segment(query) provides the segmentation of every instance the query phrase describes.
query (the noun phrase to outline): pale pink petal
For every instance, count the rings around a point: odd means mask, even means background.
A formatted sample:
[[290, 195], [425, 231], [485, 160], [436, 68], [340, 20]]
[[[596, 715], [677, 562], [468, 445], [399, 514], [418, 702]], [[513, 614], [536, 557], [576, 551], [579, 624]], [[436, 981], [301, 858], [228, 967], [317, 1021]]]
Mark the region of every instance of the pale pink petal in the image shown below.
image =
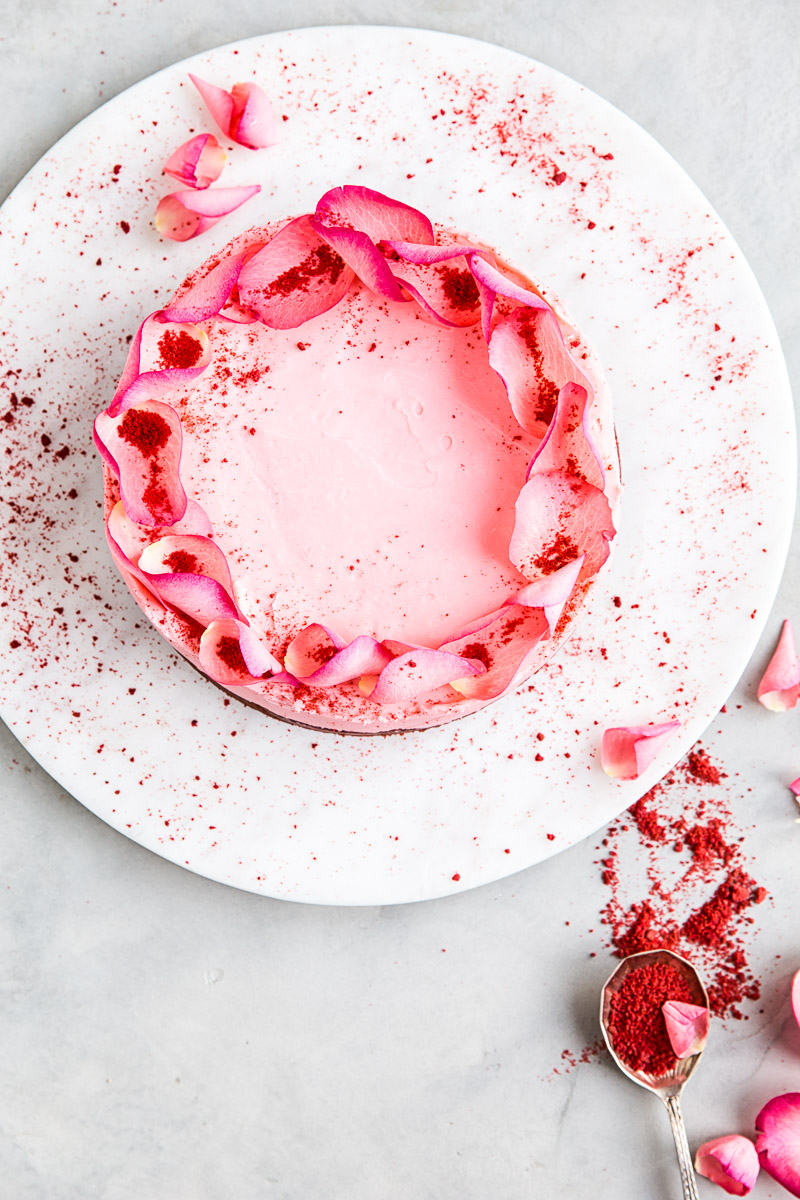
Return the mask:
[[362, 282], [380, 297], [397, 302], [406, 300], [386, 260], [366, 233], [354, 229], [324, 226], [317, 218], [312, 218], [311, 225], [316, 234], [325, 241], [359, 278]]
[[196, 535], [174, 534], [171, 530], [168, 535], [155, 540], [142, 551], [137, 564], [141, 570], [151, 575], [193, 574], [215, 579], [233, 600], [233, 586], [228, 562], [222, 551], [210, 538]]
[[315, 215], [318, 221], [327, 228], [336, 227], [360, 231], [375, 243], [383, 240], [427, 244], [434, 244], [433, 226], [426, 216], [412, 207], [371, 189], [360, 186], [346, 185], [332, 189], [323, 195], [317, 205]]
[[486, 669], [483, 663], [462, 658], [458, 655], [430, 649], [416, 649], [393, 659], [381, 672], [371, 696], [376, 702], [384, 704], [409, 702], [455, 680], [484, 673]]
[[339, 650], [343, 648], [346, 643], [334, 632], [321, 624], [315, 623], [304, 628], [289, 644], [284, 655], [284, 666], [293, 676], [301, 680], [312, 675]]
[[574, 590], [585, 561], [586, 556], [582, 555], [548, 575], [542, 576], [522, 589], [514, 599], [517, 604], [542, 609], [547, 620], [551, 637], [554, 632], [566, 604]]
[[586, 556], [579, 577], [582, 581], [593, 576], [609, 557], [609, 544], [615, 533], [610, 506], [604, 494], [597, 488], [562, 471], [533, 475], [523, 488], [516, 502], [516, 521], [509, 548], [509, 558], [527, 578], [533, 580], [550, 574], [581, 556]]
[[800, 797], [800, 777], [799, 777], [793, 781], [788, 786], [795, 796]]
[[761, 1166], [780, 1184], [796, 1197], [800, 1197], [800, 1093], [789, 1093], [774, 1098], [767, 1103], [756, 1118], [755, 1127], [759, 1134], [755, 1144]]
[[668, 1000], [661, 1006], [670, 1044], [677, 1058], [682, 1059], [698, 1054], [705, 1048], [709, 1027], [709, 1012], [706, 1007], [695, 1005], [680, 1001]]
[[230, 91], [234, 107], [229, 136], [238, 143], [250, 149], [266, 148], [279, 141], [279, 122], [271, 103], [261, 87], [254, 83], [236, 83]]
[[218, 315], [228, 300], [237, 283], [244, 263], [252, 253], [252, 246], [240, 253], [228, 256], [215, 265], [211, 270], [195, 283], [185, 290], [180, 289], [162, 314], [162, 318], [167, 321], [200, 321]]
[[695, 1160], [695, 1168], [698, 1174], [723, 1188], [729, 1194], [740, 1196], [747, 1195], [754, 1185], [759, 1172], [759, 1164], [758, 1155], [752, 1141], [740, 1135], [728, 1135], [708, 1141], [699, 1147]]
[[486, 254], [475, 251], [469, 258], [470, 268], [476, 280], [488, 290], [516, 301], [522, 305], [551, 312], [549, 306], [537, 293], [523, 287], [508, 278], [491, 262]]
[[217, 125], [227, 137], [251, 149], [263, 148], [273, 144], [278, 140], [278, 121], [271, 104], [262, 89], [255, 83], [236, 83], [229, 92], [190, 73], [190, 78], [200, 93]]
[[793, 1014], [799, 1027], [800, 1025], [800, 969], [793, 977], [791, 988], [791, 1002]]
[[354, 272], [327, 242], [313, 229], [311, 216], [305, 215], [287, 224], [243, 266], [238, 278], [239, 297], [242, 304], [252, 310], [265, 325], [279, 329], [296, 328], [308, 320], [330, 309], [342, 300], [352, 284]]
[[281, 665], [250, 628], [239, 620], [230, 618], [211, 621], [200, 640], [199, 658], [201, 667], [214, 681], [224, 686], [244, 686], [261, 681], [266, 676], [282, 673]]
[[226, 161], [226, 154], [212, 134], [200, 134], [184, 143], [170, 156], [162, 170], [189, 188], [205, 189], [217, 180], [223, 169]]
[[158, 233], [171, 240], [185, 241], [201, 234], [216, 224], [220, 218], [234, 211], [260, 191], [260, 184], [248, 186], [212, 189], [201, 191], [184, 190], [167, 195], [160, 200], [155, 213], [155, 226]]
[[518, 674], [521, 665], [531, 652], [551, 632], [543, 608], [529, 608], [515, 603], [493, 613], [487, 623], [443, 644], [440, 649], [483, 664], [486, 673], [450, 681], [455, 690], [468, 699], [492, 699], [504, 693]]
[[586, 418], [588, 395], [586, 388], [578, 384], [567, 383], [560, 390], [554, 415], [529, 467], [528, 478], [533, 474], [562, 470], [571, 475], [582, 479], [603, 491], [605, 487], [605, 473], [586, 427]]
[[107, 412], [100, 413], [95, 422], [95, 442], [104, 460], [119, 480], [121, 498], [127, 513], [138, 524], [152, 526], [168, 526], [182, 519], [187, 509], [187, 498], [180, 480], [179, 469], [182, 446], [182, 431], [178, 414], [169, 405], [156, 401], [148, 401], [127, 409], [120, 416], [110, 417]]
[[[205, 331], [193, 325], [183, 325], [177, 332], [187, 332], [199, 345], [199, 357], [194, 366], [151, 370], [140, 373], [142, 338], [146, 321], [138, 332], [135, 340], [136, 348], [134, 357], [130, 357], [111, 404], [106, 411], [108, 416], [117, 417], [133, 406], [164, 397], [181, 385], [194, 379], [206, 369], [211, 360], [211, 348], [209, 339]], [[160, 312], [153, 315], [153, 323], [166, 324], [165, 314]]]
[[445, 245], [427, 244], [422, 244], [390, 239], [384, 239], [384, 247], [408, 263], [422, 266], [439, 264], [457, 257], [465, 256], [477, 250], [467, 243], [454, 243]]
[[379, 674], [393, 658], [388, 650], [369, 635], [360, 635], [339, 651], [335, 653], [312, 674], [302, 680], [310, 686], [329, 687], [365, 677]]
[[188, 534], [211, 538], [213, 534], [211, 523], [206, 513], [196, 501], [189, 499], [184, 517], [163, 531], [158, 527], [143, 527], [132, 521], [125, 511], [123, 503], [119, 500], [109, 511], [106, 524], [108, 533], [126, 560], [127, 567], [137, 564], [144, 549], [167, 533], [171, 535]]
[[604, 770], [609, 777], [622, 780], [636, 779], [654, 762], [663, 744], [682, 726], [678, 720], [663, 723], [643, 726], [609, 728], [604, 732], [601, 747], [601, 762]]
[[758, 687], [758, 699], [766, 708], [776, 712], [788, 710], [796, 706], [800, 697], [800, 662], [797, 652], [791, 623], [788, 619], [784, 621], [778, 645]]
[[524, 306], [516, 309], [498, 322], [491, 334], [489, 342], [489, 363], [506, 387], [512, 409], [519, 424], [534, 436], [543, 437], [553, 416], [560, 391], [568, 383], [576, 383], [588, 389], [589, 383], [568, 352], [556, 316], [541, 300], [537, 306]]
[[432, 265], [419, 265], [411, 263], [392, 262], [393, 275], [430, 315], [443, 324], [452, 327], [464, 327], [476, 324], [481, 315], [480, 294], [470, 271], [462, 264], [445, 261]]

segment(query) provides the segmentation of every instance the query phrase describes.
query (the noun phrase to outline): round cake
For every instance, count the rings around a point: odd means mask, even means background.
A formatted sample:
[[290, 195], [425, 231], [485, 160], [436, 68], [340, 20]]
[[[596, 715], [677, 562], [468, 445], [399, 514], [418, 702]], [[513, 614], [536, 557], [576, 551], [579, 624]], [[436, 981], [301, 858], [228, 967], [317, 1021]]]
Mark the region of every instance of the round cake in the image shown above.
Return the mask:
[[115, 397], [95, 421], [95, 440], [105, 465], [107, 539], [116, 564], [139, 606], [170, 643], [216, 684], [276, 716], [320, 729], [371, 734], [425, 728], [469, 714], [514, 688], [553, 655], [609, 554], [619, 493], [619, 467], [609, 398], [596, 360], [559, 305], [476, 240], [434, 226], [422, 212], [368, 189], [346, 185], [323, 195], [314, 213], [246, 232], [188, 277], [168, 306], [146, 317], [135, 336]]

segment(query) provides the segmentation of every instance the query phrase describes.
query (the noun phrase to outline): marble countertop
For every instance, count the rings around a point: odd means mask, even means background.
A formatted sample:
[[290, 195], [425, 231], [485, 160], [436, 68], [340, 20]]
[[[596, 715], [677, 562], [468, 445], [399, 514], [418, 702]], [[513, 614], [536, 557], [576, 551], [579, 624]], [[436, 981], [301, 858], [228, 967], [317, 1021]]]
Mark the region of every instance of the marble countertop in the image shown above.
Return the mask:
[[[4, 1194], [19, 1200], [218, 1200], [333, 1200], [556, 1195], [591, 1197], [678, 1196], [679, 1184], [665, 1113], [595, 1053], [575, 1062], [595, 1039], [599, 987], [613, 966], [600, 917], [609, 897], [598, 863], [603, 832], [508, 880], [440, 901], [386, 908], [333, 909], [266, 900], [206, 881], [158, 858], [103, 825], [51, 780], [0, 726], [3, 834], [0, 840], [0, 1156]], [[539, 58], [590, 87], [638, 121], [670, 151], [706, 193], [748, 258], [774, 316], [794, 382], [800, 375], [796, 215], [800, 182], [800, 9], [790, 0], [769, 0], [758, 7], [736, 0], [592, 4], [587, 0], [511, 0], [499, 5], [398, 0], [390, 22], [472, 35]], [[777, 1092], [800, 1089], [800, 1033], [790, 1020], [787, 980], [800, 965], [800, 925], [795, 877], [800, 831], [787, 781], [800, 774], [800, 709], [777, 717], [756, 705], [755, 687], [786, 615], [800, 623], [800, 526], [796, 528], [783, 585], [753, 661], [702, 742], [728, 775], [717, 790], [745, 841], [746, 866], [770, 894], [747, 935], [749, 963], [762, 981], [762, 998], [742, 1006], [748, 1020], [715, 1023], [709, 1051], [684, 1100], [691, 1145], [725, 1132], [749, 1132], [760, 1106]], [[386, 22], [377, 0], [325, 5], [316, 0], [180, 5], [177, 0], [62, 1], [34, 0], [5, 14], [0, 41], [0, 196], [4, 196], [55, 140], [106, 99], [176, 59], [242, 37], [303, 25]], [[762, 1174], [755, 1197], [786, 1195]]]

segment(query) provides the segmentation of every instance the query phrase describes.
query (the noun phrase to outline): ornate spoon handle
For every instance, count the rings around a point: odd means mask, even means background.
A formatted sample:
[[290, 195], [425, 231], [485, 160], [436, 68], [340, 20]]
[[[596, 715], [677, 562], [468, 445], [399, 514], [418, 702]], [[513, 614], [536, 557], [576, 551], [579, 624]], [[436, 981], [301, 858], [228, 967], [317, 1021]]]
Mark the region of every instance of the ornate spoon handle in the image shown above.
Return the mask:
[[679, 1163], [683, 1193], [683, 1200], [698, 1200], [698, 1195], [695, 1174], [684, 1125], [679, 1096], [675, 1095], [665, 1099]]

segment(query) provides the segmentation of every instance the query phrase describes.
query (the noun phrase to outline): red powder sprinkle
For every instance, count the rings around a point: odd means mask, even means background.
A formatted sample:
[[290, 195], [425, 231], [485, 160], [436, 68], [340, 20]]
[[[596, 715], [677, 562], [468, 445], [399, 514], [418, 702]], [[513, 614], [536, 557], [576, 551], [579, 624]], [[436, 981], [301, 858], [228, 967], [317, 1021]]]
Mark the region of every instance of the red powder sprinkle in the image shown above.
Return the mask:
[[451, 266], [443, 266], [437, 269], [441, 279], [444, 294], [451, 307], [458, 311], [474, 309], [480, 300], [478, 289], [472, 274], [466, 269], [461, 270]]
[[300, 264], [285, 271], [270, 283], [264, 290], [265, 296], [272, 297], [278, 295], [287, 296], [296, 290], [307, 291], [312, 278], [326, 276], [331, 284], [336, 282], [345, 266], [344, 261], [331, 247], [323, 245], [314, 249]]
[[123, 439], [140, 451], [145, 458], [151, 458], [168, 443], [171, 428], [160, 414], [131, 408], [127, 410], [118, 429], [119, 434]]
[[202, 347], [199, 341], [184, 330], [177, 332], [173, 330], [167, 330], [160, 339], [158, 345], [163, 365], [170, 369], [187, 369], [193, 367], [198, 361], [202, 354]]
[[663, 1002], [671, 1000], [693, 1003], [693, 997], [690, 987], [680, 972], [670, 963], [655, 963], [635, 968], [628, 973], [618, 991], [611, 999], [608, 1027], [614, 1049], [619, 1058], [632, 1070], [658, 1077], [670, 1071], [677, 1061], [670, 1044], [662, 1011]]
[[474, 643], [466, 646], [459, 652], [462, 657], [467, 658], [475, 659], [479, 661], [486, 667], [487, 671], [491, 668], [492, 660], [486, 646], [479, 643]]
[[[630, 809], [631, 822], [612, 824], [604, 840], [598, 865], [610, 895], [602, 913], [610, 947], [620, 958], [642, 950], [673, 949], [694, 963], [706, 980], [711, 1010], [716, 1015], [742, 1019], [741, 1002], [760, 998], [760, 984], [748, 965], [746, 950], [752, 923], [748, 910], [765, 900], [766, 892], [748, 875], [740, 834], [719, 790], [727, 775], [698, 744], [680, 765]], [[646, 890], [637, 894], [636, 875], [643, 876]], [[705, 796], [709, 787], [715, 791], [713, 802]]]
[[543, 355], [536, 336], [535, 310], [530, 308], [517, 309], [519, 332], [529, 352], [538, 388], [537, 406], [535, 412], [536, 419], [549, 424], [556, 407], [559, 391], [558, 385], [544, 376], [543, 363]]
[[165, 557], [163, 561], [165, 565], [169, 567], [172, 572], [179, 573], [197, 573], [199, 565], [198, 560], [195, 555], [183, 550], [175, 550]]
[[543, 575], [549, 575], [578, 558], [579, 549], [569, 536], [559, 532], [550, 546], [543, 550], [540, 555], [533, 560], [533, 565], [539, 569]]
[[217, 646], [217, 657], [232, 671], [243, 674], [250, 674], [244, 660], [238, 639], [232, 636], [222, 636]]

